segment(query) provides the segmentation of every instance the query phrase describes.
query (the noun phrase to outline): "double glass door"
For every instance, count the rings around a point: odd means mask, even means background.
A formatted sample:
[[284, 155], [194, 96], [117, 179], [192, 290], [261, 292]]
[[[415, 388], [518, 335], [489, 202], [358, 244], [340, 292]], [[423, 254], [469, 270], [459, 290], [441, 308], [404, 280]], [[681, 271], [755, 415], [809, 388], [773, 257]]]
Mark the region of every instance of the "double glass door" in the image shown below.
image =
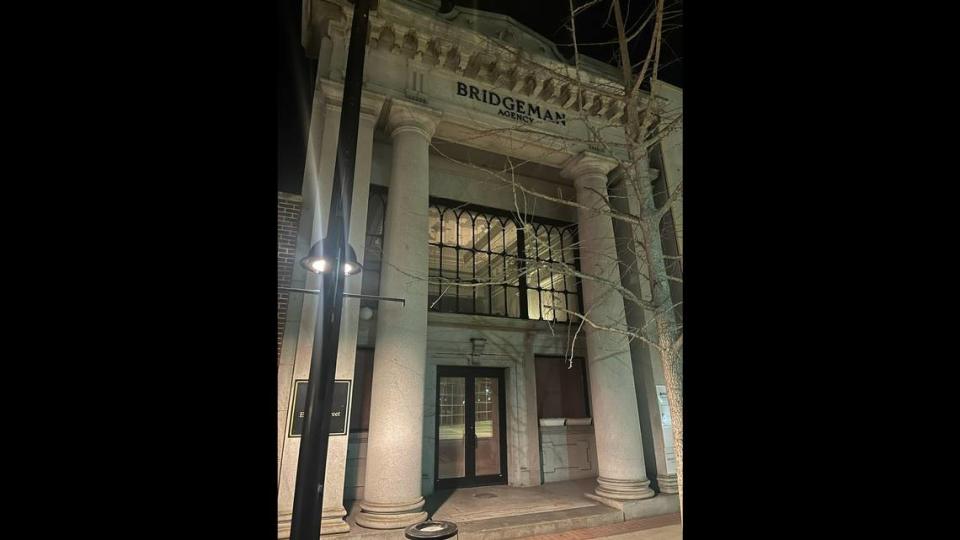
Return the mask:
[[505, 424], [505, 399], [503, 370], [495, 368], [454, 367], [438, 366], [435, 479], [437, 489], [507, 483]]

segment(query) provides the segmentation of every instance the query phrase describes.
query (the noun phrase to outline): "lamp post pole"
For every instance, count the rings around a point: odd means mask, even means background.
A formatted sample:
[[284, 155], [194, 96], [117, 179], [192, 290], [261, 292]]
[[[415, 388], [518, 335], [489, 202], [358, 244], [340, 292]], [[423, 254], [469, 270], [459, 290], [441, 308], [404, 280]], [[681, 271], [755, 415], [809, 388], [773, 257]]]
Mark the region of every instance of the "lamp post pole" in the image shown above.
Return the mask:
[[342, 109], [328, 225], [321, 247], [324, 257], [331, 262], [326, 272], [320, 272], [322, 293], [319, 298], [307, 393], [304, 427], [299, 454], [291, 524], [291, 540], [318, 540], [320, 533], [331, 406], [337, 358], [345, 274], [341, 269], [346, 259], [362, 87], [362, 79], [368, 27], [369, 0], [355, 0], [351, 33], [343, 92]]

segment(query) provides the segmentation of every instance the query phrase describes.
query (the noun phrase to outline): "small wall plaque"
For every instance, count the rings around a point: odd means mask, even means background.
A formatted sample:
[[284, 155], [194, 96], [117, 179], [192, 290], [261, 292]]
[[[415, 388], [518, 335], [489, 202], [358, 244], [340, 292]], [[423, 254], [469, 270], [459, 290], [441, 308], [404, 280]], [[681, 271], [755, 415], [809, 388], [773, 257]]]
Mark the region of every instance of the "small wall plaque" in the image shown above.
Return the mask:
[[[347, 435], [349, 415], [350, 380], [335, 380], [331, 406], [330, 435]], [[295, 380], [293, 404], [288, 437], [302, 437], [305, 415], [308, 380]]]

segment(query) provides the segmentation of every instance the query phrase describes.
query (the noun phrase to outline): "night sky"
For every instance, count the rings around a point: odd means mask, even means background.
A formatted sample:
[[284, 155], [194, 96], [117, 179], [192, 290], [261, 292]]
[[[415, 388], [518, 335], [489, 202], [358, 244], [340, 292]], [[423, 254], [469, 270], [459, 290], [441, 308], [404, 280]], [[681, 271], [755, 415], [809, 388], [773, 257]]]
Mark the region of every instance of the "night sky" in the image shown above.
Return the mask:
[[[315, 78], [315, 64], [307, 58], [300, 43], [301, 0], [277, 0], [279, 12], [278, 77], [277, 173], [279, 190], [300, 194], [306, 146], [306, 128], [309, 117], [312, 86]], [[564, 27], [569, 13], [568, 0], [456, 0], [457, 5], [507, 15], [556, 43], [561, 53], [570, 59], [574, 55], [570, 31]], [[577, 16], [576, 21], [580, 53], [614, 65], [618, 65], [618, 46], [614, 44], [586, 45], [592, 43], [612, 41], [616, 34], [615, 22], [609, 8], [612, 0], [600, 0], [597, 4]], [[659, 78], [682, 88], [682, 0], [665, 0], [664, 41], [661, 52]], [[627, 32], [646, 17], [654, 4], [653, 0], [621, 0]], [[641, 62], [650, 40], [651, 22], [641, 34], [630, 43], [631, 62]], [[588, 0], [574, 0], [575, 7], [586, 4]]]

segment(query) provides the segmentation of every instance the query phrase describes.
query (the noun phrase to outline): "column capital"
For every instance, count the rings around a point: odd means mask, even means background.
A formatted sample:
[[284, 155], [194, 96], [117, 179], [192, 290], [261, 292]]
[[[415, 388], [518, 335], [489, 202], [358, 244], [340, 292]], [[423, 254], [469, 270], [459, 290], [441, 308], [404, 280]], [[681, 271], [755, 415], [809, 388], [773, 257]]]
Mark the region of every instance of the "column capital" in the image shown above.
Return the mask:
[[[340, 111], [342, 109], [343, 95], [343, 83], [332, 81], [328, 79], [320, 79], [319, 83], [320, 91], [315, 93], [315, 99], [322, 100], [324, 104], [328, 109]], [[364, 88], [363, 87], [361, 97], [361, 109], [360, 113], [361, 119], [366, 120], [372, 119], [375, 123], [379, 117], [384, 104], [386, 100], [386, 96], [380, 93]]]
[[628, 173], [627, 169], [622, 164], [616, 167], [609, 173], [610, 187], [614, 187], [618, 185], [628, 177]]
[[[610, 186], [615, 186], [624, 180], [629, 176], [629, 169], [621, 165], [614, 168], [609, 174], [610, 182]], [[648, 167], [644, 169], [641, 169], [640, 176], [641, 179], [645, 178], [649, 181], [652, 182], [657, 179], [660, 173], [659, 169]]]
[[393, 98], [390, 104], [387, 121], [387, 132], [393, 137], [404, 131], [413, 131], [419, 133], [429, 141], [432, 137], [440, 120], [441, 112], [409, 101]]
[[605, 176], [618, 165], [618, 161], [611, 157], [605, 156], [588, 151], [584, 151], [579, 154], [572, 157], [566, 162], [560, 174], [562, 177], [576, 181], [580, 178], [587, 176]]

